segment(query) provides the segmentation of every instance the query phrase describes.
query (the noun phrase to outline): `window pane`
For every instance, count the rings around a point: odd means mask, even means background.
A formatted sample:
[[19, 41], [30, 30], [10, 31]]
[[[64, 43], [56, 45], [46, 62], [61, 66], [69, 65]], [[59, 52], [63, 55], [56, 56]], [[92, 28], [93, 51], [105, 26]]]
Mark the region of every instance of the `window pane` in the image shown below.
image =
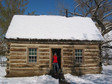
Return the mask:
[[83, 52], [82, 54], [82, 49], [75, 49], [75, 63], [82, 63], [82, 56]]
[[29, 62], [32, 63], [36, 63], [37, 61], [37, 49], [35, 48], [29, 48]]
[[32, 49], [29, 49], [29, 53], [31, 50]]

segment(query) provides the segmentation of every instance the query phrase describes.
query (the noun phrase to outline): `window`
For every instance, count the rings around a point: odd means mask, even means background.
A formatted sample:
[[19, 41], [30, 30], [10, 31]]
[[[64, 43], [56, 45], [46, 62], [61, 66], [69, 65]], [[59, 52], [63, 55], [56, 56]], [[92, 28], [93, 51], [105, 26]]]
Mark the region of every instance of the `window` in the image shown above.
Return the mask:
[[81, 64], [82, 62], [83, 54], [83, 50], [81, 49], [76, 49], [75, 52], [75, 63], [77, 64]]
[[29, 48], [29, 63], [36, 63], [37, 61], [37, 49], [35, 48]]

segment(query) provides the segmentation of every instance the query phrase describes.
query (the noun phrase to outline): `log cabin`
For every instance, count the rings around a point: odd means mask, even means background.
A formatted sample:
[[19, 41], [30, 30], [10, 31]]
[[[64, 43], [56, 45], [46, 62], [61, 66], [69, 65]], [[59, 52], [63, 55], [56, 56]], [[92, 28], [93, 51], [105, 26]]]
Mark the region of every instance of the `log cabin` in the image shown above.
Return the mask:
[[7, 55], [7, 62], [6, 75], [7, 77], [36, 76], [45, 74], [49, 74], [50, 70], [54, 69], [53, 68], [53, 64], [52, 61], [54, 52], [55, 53], [57, 53], [58, 59], [59, 69], [65, 74], [69, 73], [75, 75], [92, 74], [96, 74], [101, 73], [102, 68], [101, 63], [101, 44], [104, 40], [100, 32], [93, 21], [92, 22], [91, 18], [85, 17], [80, 17], [76, 16], [72, 17], [68, 17], [52, 15], [42, 15], [38, 16], [28, 15], [15, 15], [12, 19], [12, 20], [6, 33], [5, 37], [7, 42], [8, 48]]

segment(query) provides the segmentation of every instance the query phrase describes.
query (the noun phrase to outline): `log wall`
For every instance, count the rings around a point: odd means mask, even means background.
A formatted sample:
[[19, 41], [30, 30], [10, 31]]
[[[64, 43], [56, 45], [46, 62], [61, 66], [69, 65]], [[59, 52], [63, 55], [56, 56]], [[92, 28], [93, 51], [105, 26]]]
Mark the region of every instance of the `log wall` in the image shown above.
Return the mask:
[[[42, 44], [24, 43], [10, 43], [7, 45], [9, 45], [7, 57], [8, 59], [7, 63], [7, 67], [6, 72], [7, 70], [7, 75], [5, 76], [32, 76], [37, 75], [48, 74], [49, 72], [52, 68], [52, 57], [51, 59], [52, 52], [52, 48], [60, 48], [61, 50], [61, 67], [62, 71], [66, 74], [66, 73], [70, 73], [75, 75], [86, 74], [96, 73], [96, 74], [101, 72], [101, 67], [99, 67], [100, 60], [99, 55], [100, 50], [99, 49], [99, 45], [97, 44], [76, 45], [54, 44]], [[33, 64], [29, 63], [28, 60], [28, 48], [37, 48], [37, 63]], [[83, 49], [83, 63], [79, 65], [76, 65], [74, 61], [74, 53], [75, 49]]]
[[[64, 46], [63, 51], [67, 53], [63, 53], [63, 59], [67, 59], [64, 61], [63, 69], [64, 73], [69, 73], [77, 75], [88, 74], [92, 74], [90, 73], [94, 74], [101, 73], [101, 67], [99, 67], [100, 60], [99, 55], [100, 50], [99, 52], [99, 46], [97, 45], [74, 45], [74, 48], [69, 47], [71, 46], [67, 47], [65, 47]], [[74, 52], [75, 49], [83, 49], [83, 63], [79, 65], [75, 64], [74, 61], [74, 57], [73, 59], [74, 55], [73, 56]], [[66, 52], [66, 50], [70, 51], [70, 53], [68, 52]]]

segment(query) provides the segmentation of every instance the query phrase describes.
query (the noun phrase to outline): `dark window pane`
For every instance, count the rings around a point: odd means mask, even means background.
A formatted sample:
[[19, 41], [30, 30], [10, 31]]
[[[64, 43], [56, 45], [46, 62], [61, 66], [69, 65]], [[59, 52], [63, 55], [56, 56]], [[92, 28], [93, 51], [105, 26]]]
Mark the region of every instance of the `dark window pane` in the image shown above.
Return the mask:
[[31, 49], [28, 50], [31, 51]]

